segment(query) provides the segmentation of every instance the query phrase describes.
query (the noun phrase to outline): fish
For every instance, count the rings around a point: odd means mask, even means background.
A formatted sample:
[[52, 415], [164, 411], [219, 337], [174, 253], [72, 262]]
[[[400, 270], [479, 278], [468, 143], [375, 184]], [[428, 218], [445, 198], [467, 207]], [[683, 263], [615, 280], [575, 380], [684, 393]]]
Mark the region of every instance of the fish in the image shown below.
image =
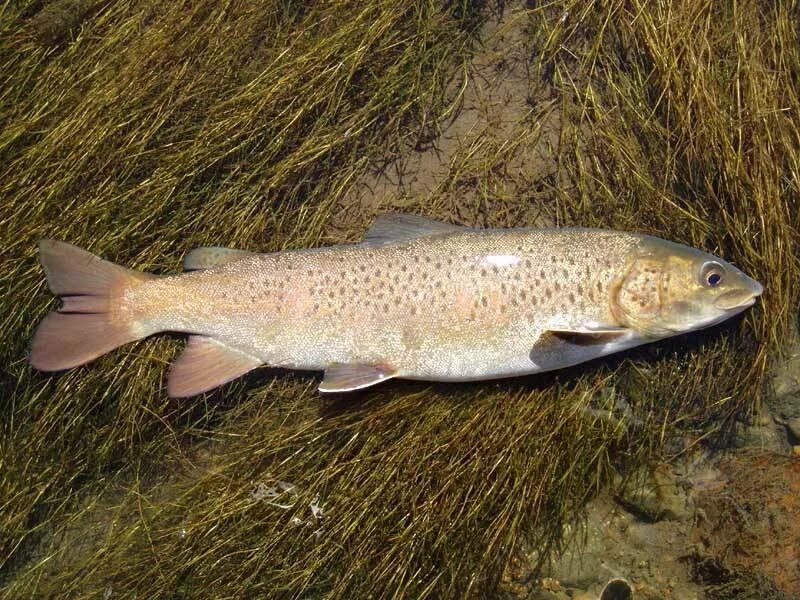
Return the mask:
[[120, 346], [162, 332], [188, 333], [187, 346], [169, 368], [166, 388], [170, 397], [188, 397], [210, 391], [263, 365], [280, 368], [325, 371], [318, 390], [324, 393], [356, 391], [395, 378], [444, 382], [485, 380], [525, 375], [559, 369], [675, 335], [716, 325], [753, 305], [764, 287], [728, 262], [698, 249], [640, 233], [584, 228], [535, 228], [475, 229], [408, 214], [390, 213], [378, 216], [360, 243], [268, 253], [218, 247], [195, 248], [184, 257], [182, 274], [158, 275], [127, 269], [62, 241], [39, 240], [39, 255], [50, 291], [61, 299], [61, 307], [45, 316], [32, 337], [30, 364], [39, 371], [60, 371], [83, 365]]

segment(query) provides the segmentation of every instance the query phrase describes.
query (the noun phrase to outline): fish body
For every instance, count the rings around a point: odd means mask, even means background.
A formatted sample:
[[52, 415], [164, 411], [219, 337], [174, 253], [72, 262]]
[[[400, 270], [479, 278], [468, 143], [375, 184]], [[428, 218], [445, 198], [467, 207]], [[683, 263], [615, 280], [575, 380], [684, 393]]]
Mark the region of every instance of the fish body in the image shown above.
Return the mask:
[[[326, 370], [321, 391], [345, 391], [365, 387], [393, 377], [442, 381], [466, 381], [515, 376], [565, 367], [684, 331], [709, 326], [750, 306], [762, 287], [733, 266], [698, 250], [641, 234], [591, 229], [530, 229], [474, 230], [406, 215], [388, 215], [378, 219], [361, 244], [263, 254], [217, 248], [195, 249], [184, 261], [190, 272], [162, 277], [129, 271], [60, 242], [43, 242], [40, 247], [51, 289], [65, 301], [60, 311], [47, 316], [34, 339], [31, 362], [42, 370], [56, 370], [81, 364], [118, 345], [163, 331], [190, 333], [188, 348], [171, 369], [168, 386], [171, 396], [186, 396], [206, 391], [262, 365], [309, 370]], [[63, 286], [64, 275], [78, 262], [82, 273], [115, 272], [99, 283], [102, 293]], [[119, 333], [96, 344], [89, 339], [95, 330]], [[721, 278], [709, 286], [709, 271]], [[728, 293], [729, 299], [721, 304], [716, 300]], [[65, 332], [74, 338], [65, 344]]]

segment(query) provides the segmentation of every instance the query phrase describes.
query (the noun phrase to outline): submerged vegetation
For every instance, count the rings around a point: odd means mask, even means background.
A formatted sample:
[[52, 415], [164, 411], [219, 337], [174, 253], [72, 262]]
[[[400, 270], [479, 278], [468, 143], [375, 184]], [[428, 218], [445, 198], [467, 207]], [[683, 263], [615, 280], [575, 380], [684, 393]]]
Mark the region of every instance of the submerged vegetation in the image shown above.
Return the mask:
[[[675, 456], [698, 443], [716, 440], [758, 403], [770, 362], [797, 326], [800, 203], [800, 47], [797, 3], [641, 2], [571, 0], [527, 5], [409, 1], [324, 2], [29, 1], [0, 3], [0, 271], [3, 295], [0, 305], [0, 584], [3, 597], [252, 597], [481, 596], [498, 591], [510, 559], [523, 556], [534, 565], [562, 542], [562, 531], [600, 487], [650, 459]], [[165, 336], [124, 347], [86, 367], [52, 377], [33, 372], [24, 359], [34, 327], [52, 304], [34, 253], [37, 237], [67, 240], [121, 264], [161, 273], [177, 270], [182, 253], [209, 243], [265, 251], [357, 240], [374, 212], [406, 210], [471, 225], [518, 226], [549, 222], [645, 231], [717, 253], [766, 285], [758, 306], [725, 326], [561, 373], [499, 382], [457, 385], [395, 382], [344, 398], [320, 398], [317, 375], [261, 370], [206, 397], [177, 401], [166, 398], [165, 369], [183, 343]], [[478, 84], [485, 73], [524, 72], [509, 133], [502, 138], [495, 123], [476, 120], [456, 148], [440, 149], [450, 128], [458, 128], [469, 96]], [[385, 173], [399, 172], [415, 154], [445, 155], [444, 173], [422, 194], [379, 195]], [[531, 147], [547, 157], [532, 168]]]

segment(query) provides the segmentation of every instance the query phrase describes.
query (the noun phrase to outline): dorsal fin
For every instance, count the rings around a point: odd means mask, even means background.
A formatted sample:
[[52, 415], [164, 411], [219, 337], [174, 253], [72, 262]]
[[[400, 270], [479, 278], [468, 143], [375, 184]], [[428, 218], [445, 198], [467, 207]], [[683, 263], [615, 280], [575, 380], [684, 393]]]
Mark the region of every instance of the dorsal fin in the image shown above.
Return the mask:
[[377, 217], [365, 235], [363, 242], [368, 245], [381, 245], [406, 241], [417, 238], [469, 230], [468, 228], [433, 220], [413, 214], [393, 213], [386, 213]]
[[249, 251], [213, 246], [207, 247], [199, 247], [192, 250], [183, 258], [183, 270], [202, 270], [225, 264], [251, 256], [256, 254]]

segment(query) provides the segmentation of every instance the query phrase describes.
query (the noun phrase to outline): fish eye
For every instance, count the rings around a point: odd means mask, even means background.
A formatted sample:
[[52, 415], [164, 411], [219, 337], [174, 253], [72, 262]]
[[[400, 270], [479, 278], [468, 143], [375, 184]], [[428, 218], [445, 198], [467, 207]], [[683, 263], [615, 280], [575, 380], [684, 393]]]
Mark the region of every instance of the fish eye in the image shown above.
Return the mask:
[[703, 284], [709, 287], [715, 287], [722, 283], [724, 270], [720, 264], [712, 261], [710, 261], [703, 264], [700, 274], [700, 278]]

